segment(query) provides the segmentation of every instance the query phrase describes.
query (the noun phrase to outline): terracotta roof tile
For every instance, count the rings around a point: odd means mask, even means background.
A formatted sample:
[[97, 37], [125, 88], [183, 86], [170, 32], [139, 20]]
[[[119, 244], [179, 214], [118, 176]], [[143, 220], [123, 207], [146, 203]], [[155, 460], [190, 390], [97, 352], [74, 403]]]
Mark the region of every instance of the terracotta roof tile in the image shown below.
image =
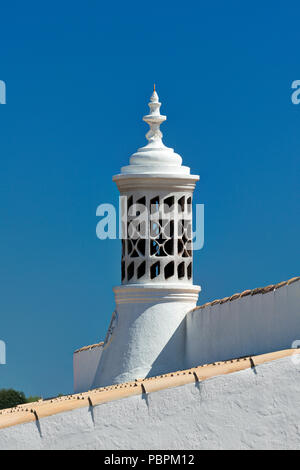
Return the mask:
[[231, 296], [229, 300], [231, 301], [236, 299], [240, 297], [240, 294], [235, 294]]
[[240, 296], [241, 298], [246, 296], [251, 295], [251, 290], [246, 290], [244, 291], [240, 294]]
[[210, 378], [252, 368], [258, 365], [273, 361], [296, 354], [300, 354], [300, 349], [289, 349], [251, 357], [244, 357], [206, 365], [196, 366], [187, 370], [183, 370], [145, 379], [138, 379], [133, 382], [118, 384], [92, 390], [85, 393], [64, 396], [47, 400], [43, 400], [33, 403], [21, 405], [10, 409], [0, 410], [0, 429], [20, 424], [36, 421], [42, 418], [64, 412], [86, 407], [94, 406], [135, 395], [144, 394], [206, 380]]
[[101, 342], [91, 345], [86, 346], [76, 350], [74, 353], [74, 354], [84, 351], [90, 350], [98, 347], [102, 347], [104, 343], [105, 342]]
[[222, 304], [228, 302], [230, 299], [230, 297], [226, 297], [222, 299], [221, 298], [220, 304]]
[[192, 311], [194, 311], [219, 304], [223, 304], [229, 301], [231, 301], [248, 296], [249, 295], [265, 294], [272, 291], [276, 290], [287, 285], [289, 285], [300, 280], [300, 276], [294, 277], [289, 280], [263, 287], [256, 288], [252, 290], [246, 290], [241, 293], [237, 293], [231, 296], [220, 299], [215, 300], [211, 302], [208, 302], [200, 306], [196, 306]]

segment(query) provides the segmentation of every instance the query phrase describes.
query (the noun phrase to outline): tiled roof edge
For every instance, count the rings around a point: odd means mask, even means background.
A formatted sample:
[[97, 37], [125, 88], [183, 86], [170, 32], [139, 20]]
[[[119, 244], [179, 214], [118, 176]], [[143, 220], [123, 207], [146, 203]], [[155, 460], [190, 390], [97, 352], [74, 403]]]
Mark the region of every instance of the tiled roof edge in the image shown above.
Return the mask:
[[251, 295], [251, 296], [259, 294], [265, 294], [291, 284], [300, 280], [300, 276], [294, 277], [286, 281], [281, 282], [276, 284], [272, 284], [265, 287], [257, 288], [250, 290], [246, 290], [241, 293], [237, 293], [231, 296], [209, 302], [206, 303], [200, 306], [196, 306], [192, 311], [203, 309], [207, 307], [225, 303], [231, 301]]
[[84, 351], [90, 350], [98, 347], [102, 347], [104, 343], [105, 342], [101, 342], [91, 345], [86, 346], [76, 350], [74, 353], [74, 354]]
[[255, 367], [262, 364], [273, 361], [296, 354], [300, 354], [300, 349], [290, 349], [257, 356], [247, 357], [194, 367], [187, 370], [183, 370], [145, 379], [141, 379], [131, 382], [95, 389], [85, 393], [70, 395], [18, 406], [17, 407], [0, 411], [0, 429], [30, 422], [38, 421], [42, 418], [64, 412], [86, 407], [92, 407], [101, 404], [129, 397], [135, 395], [146, 394], [191, 383], [195, 383], [203, 381], [213, 377], [228, 374]]

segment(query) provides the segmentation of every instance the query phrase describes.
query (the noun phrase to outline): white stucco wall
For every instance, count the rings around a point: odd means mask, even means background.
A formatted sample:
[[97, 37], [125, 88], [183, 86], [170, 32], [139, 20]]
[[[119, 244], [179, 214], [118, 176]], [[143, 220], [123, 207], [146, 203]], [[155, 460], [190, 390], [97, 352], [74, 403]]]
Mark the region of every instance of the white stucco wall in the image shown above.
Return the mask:
[[[175, 302], [162, 303], [157, 301], [154, 306], [143, 304], [144, 314], [140, 314], [141, 304], [122, 304], [119, 308], [118, 326], [114, 329], [109, 346], [101, 357], [102, 348], [76, 353], [74, 359], [74, 372], [75, 392], [81, 392], [101, 386], [157, 375], [212, 362], [252, 355], [257, 355], [274, 351], [291, 348], [294, 341], [300, 340], [300, 280], [293, 283], [264, 294], [251, 295], [223, 303], [191, 311], [193, 303]], [[153, 331], [160, 333], [154, 342]], [[121, 374], [120, 370], [130, 372]]]
[[296, 359], [288, 357], [239, 372], [210, 379], [199, 384], [190, 384], [141, 396], [136, 396], [100, 405], [92, 409], [85, 408], [44, 418], [38, 424], [30, 423], [0, 430], [0, 449], [169, 449], [300, 449], [300, 365], [292, 361]]
[[[152, 287], [142, 286], [132, 290], [127, 286], [121, 291], [123, 296], [130, 295], [130, 302], [116, 303], [117, 319], [111, 334], [109, 345], [105, 342], [100, 363], [94, 379], [93, 388], [103, 387], [115, 383], [121, 383], [149, 376], [153, 376], [184, 368], [185, 360], [185, 334], [183, 321], [187, 313], [196, 305], [199, 288], [195, 286], [177, 287]], [[138, 300], [134, 301], [134, 296], [138, 296]]]
[[300, 339], [300, 280], [294, 283], [264, 294], [251, 295], [221, 304], [206, 307], [189, 313], [186, 318], [186, 330], [187, 334], [186, 349], [186, 368], [197, 365], [252, 355], [257, 355], [274, 351], [291, 348], [293, 342]]
[[88, 349], [79, 351], [75, 353], [73, 357], [74, 379], [74, 389], [75, 393], [80, 393], [87, 390], [91, 389], [93, 383], [95, 378], [95, 374], [97, 370], [101, 357], [103, 349], [102, 345]]

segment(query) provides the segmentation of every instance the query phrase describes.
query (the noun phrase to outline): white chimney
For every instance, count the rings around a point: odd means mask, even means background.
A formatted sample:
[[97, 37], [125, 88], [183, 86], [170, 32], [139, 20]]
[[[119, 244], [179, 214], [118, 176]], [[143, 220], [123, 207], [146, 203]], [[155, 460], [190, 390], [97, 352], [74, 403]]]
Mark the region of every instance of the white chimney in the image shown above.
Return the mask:
[[105, 341], [93, 388], [152, 376], [179, 369], [184, 366], [185, 346], [184, 318], [188, 312], [196, 306], [200, 287], [193, 285], [192, 272], [192, 198], [194, 189], [199, 176], [190, 174], [190, 169], [182, 164], [182, 158], [171, 149], [163, 145], [160, 125], [167, 117], [161, 115], [159, 98], [154, 88], [149, 104], [150, 113], [143, 118], [151, 127], [146, 136], [149, 143], [131, 156], [129, 165], [122, 168], [121, 173], [113, 177], [122, 197], [123, 232], [121, 270], [122, 284], [114, 288], [116, 306]]

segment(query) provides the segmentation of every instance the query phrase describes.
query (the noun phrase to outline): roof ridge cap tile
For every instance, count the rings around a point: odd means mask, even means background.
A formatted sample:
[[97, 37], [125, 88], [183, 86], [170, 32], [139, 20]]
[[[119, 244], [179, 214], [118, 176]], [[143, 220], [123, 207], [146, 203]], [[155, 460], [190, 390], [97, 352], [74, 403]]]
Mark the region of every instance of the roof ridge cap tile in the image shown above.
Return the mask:
[[267, 286], [263, 287], [259, 287], [252, 290], [248, 289], [240, 293], [237, 293], [222, 299], [218, 299], [211, 301], [199, 306], [194, 307], [191, 312], [213, 306], [219, 304], [223, 304], [229, 301], [237, 300], [237, 299], [245, 297], [249, 295], [265, 294], [276, 290], [282, 287], [290, 285], [300, 280], [300, 276], [297, 276], [285, 281], [280, 282], [276, 284], [271, 284]]
[[49, 400], [45, 400], [23, 405], [10, 409], [0, 410], [0, 429], [16, 425], [35, 421], [45, 417], [54, 415], [59, 413], [97, 405], [136, 395], [140, 395], [166, 389], [206, 380], [210, 378], [228, 374], [240, 371], [296, 354], [300, 354], [300, 349], [288, 349], [255, 356], [248, 356], [196, 366], [186, 370], [173, 371], [153, 378], [151, 380], [139, 379], [136, 381], [123, 383], [95, 389], [82, 393], [72, 395], [68, 395]]
[[90, 345], [85, 346], [74, 351], [74, 354], [84, 351], [93, 349], [99, 347], [103, 346], [104, 344], [103, 340], [102, 342], [97, 343]]

